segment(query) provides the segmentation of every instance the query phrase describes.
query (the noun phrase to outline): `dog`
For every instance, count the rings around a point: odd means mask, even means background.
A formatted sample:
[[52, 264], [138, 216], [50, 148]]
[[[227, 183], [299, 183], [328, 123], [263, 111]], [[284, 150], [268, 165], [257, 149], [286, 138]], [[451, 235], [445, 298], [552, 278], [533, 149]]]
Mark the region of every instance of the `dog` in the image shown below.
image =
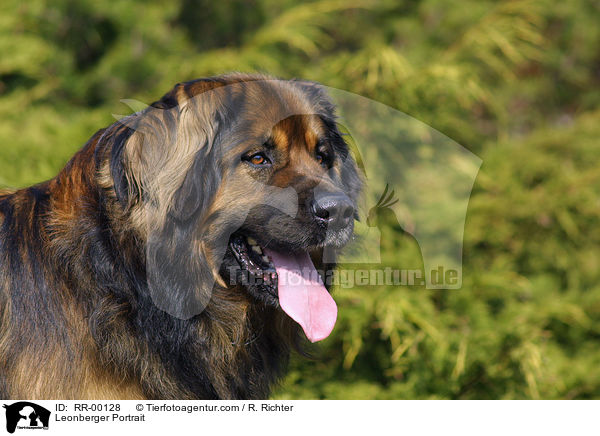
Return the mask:
[[0, 395], [4, 398], [55, 399], [264, 399], [284, 374], [290, 353], [327, 336], [335, 323], [337, 308], [324, 285], [326, 273], [335, 266], [335, 253], [351, 239], [362, 181], [351, 153], [336, 124], [335, 108], [323, 87], [312, 82], [239, 73], [179, 83], [156, 103], [97, 132], [54, 179], [28, 188], [0, 194]]

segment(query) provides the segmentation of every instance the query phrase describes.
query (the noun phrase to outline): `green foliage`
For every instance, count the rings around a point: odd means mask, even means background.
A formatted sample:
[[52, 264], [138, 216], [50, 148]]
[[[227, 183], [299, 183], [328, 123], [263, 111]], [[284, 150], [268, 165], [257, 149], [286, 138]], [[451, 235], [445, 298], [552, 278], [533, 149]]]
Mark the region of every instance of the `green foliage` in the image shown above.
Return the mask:
[[[317, 0], [308, 2], [264, 0], [207, 2], [203, 0], [149, 1], [4, 0], [0, 6], [0, 186], [25, 186], [51, 177], [95, 131], [113, 121], [112, 114], [129, 110], [118, 101], [126, 97], [151, 102], [179, 81], [230, 71], [264, 71], [287, 78], [302, 77], [366, 96], [403, 111], [431, 125], [479, 155], [484, 160], [470, 202], [465, 233], [463, 288], [455, 291], [435, 291], [413, 286], [337, 289], [340, 318], [333, 335], [317, 349], [318, 360], [293, 359], [291, 373], [274, 396], [278, 398], [597, 398], [600, 393], [600, 149], [600, 75], [600, 8], [594, 0], [555, 2], [548, 0], [465, 0], [461, 1]], [[418, 265], [418, 247], [390, 222], [386, 228], [398, 236], [384, 245], [383, 261], [389, 265]]]
[[[279, 396], [285, 398], [597, 398], [600, 391], [600, 353], [595, 352], [600, 336], [600, 226], [600, 182], [598, 137], [600, 133], [599, 112], [584, 115], [570, 128], [542, 128], [523, 140], [503, 142], [485, 150], [482, 156], [484, 163], [472, 197], [465, 232], [463, 288], [455, 291], [439, 291], [405, 287], [386, 287], [337, 291], [336, 298], [340, 306], [340, 317], [335, 336], [323, 350], [323, 360], [308, 364], [299, 361]], [[406, 244], [394, 252], [399, 264], [405, 264], [405, 252], [414, 252], [414, 247]]]

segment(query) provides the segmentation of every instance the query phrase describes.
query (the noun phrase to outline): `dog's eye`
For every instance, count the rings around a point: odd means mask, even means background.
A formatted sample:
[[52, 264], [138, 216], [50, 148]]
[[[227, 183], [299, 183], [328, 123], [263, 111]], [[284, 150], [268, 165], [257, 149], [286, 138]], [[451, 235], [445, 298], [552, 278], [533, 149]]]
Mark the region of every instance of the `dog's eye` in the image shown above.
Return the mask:
[[266, 157], [264, 153], [256, 153], [247, 157], [247, 161], [254, 165], [258, 166], [262, 166], [269, 165], [271, 162], [268, 157]]
[[324, 154], [322, 153], [317, 153], [315, 159], [316, 157], [317, 162], [321, 165], [325, 165], [326, 163], [326, 158]]

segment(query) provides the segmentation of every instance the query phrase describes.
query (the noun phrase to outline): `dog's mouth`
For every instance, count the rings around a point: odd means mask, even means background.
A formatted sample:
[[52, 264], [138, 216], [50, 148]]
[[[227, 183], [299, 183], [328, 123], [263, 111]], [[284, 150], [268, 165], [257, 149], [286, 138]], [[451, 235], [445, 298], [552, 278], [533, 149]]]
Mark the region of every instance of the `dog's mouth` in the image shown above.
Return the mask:
[[230, 247], [242, 270], [245, 274], [244, 278], [251, 284], [261, 286], [264, 291], [277, 298], [278, 280], [277, 272], [270, 258], [254, 238], [236, 232], [230, 239]]
[[236, 233], [230, 237], [229, 246], [241, 268], [243, 284], [264, 301], [272, 299], [278, 302], [282, 310], [302, 327], [307, 337], [312, 343], [326, 338], [332, 332], [337, 316], [337, 306], [324, 285], [307, 251], [288, 252], [283, 250], [263, 247], [252, 237], [240, 233]]

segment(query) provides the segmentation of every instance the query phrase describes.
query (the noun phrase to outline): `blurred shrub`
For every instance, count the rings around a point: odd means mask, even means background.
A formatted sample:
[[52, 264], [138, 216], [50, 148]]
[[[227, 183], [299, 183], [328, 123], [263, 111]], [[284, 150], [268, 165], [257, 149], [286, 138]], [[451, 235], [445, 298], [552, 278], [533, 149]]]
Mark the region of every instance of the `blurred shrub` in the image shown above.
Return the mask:
[[[504, 142], [486, 150], [482, 156], [484, 162], [471, 199], [465, 233], [463, 288], [454, 291], [404, 287], [385, 287], [338, 291], [336, 298], [341, 306], [334, 337], [322, 350], [322, 360], [308, 364], [300, 360], [278, 395], [283, 398], [597, 398], [600, 391], [600, 354], [596, 351], [600, 335], [600, 149], [597, 138], [600, 133], [599, 112], [587, 114], [569, 128], [542, 128], [524, 140]], [[403, 266], [408, 251], [414, 258], [414, 247], [406, 244], [387, 254]]]
[[[432, 291], [411, 287], [337, 290], [341, 318], [333, 336], [322, 345], [317, 362], [294, 359], [291, 373], [275, 396], [289, 398], [587, 398], [599, 396], [600, 239], [599, 212], [600, 39], [600, 6], [594, 0], [576, 0], [558, 3], [547, 0], [403, 0], [317, 0], [308, 2], [264, 0], [207, 2], [203, 0], [145, 1], [3, 0], [0, 11], [0, 186], [24, 186], [53, 176], [90, 135], [113, 120], [111, 114], [129, 110], [118, 99], [133, 98], [147, 102], [156, 99], [177, 82], [228, 71], [264, 71], [287, 78], [302, 77], [370, 97], [417, 117], [478, 154], [484, 162], [471, 199], [465, 237], [463, 289], [455, 291]], [[384, 262], [413, 266], [419, 249], [394, 226], [388, 226], [398, 237], [385, 246]]]

